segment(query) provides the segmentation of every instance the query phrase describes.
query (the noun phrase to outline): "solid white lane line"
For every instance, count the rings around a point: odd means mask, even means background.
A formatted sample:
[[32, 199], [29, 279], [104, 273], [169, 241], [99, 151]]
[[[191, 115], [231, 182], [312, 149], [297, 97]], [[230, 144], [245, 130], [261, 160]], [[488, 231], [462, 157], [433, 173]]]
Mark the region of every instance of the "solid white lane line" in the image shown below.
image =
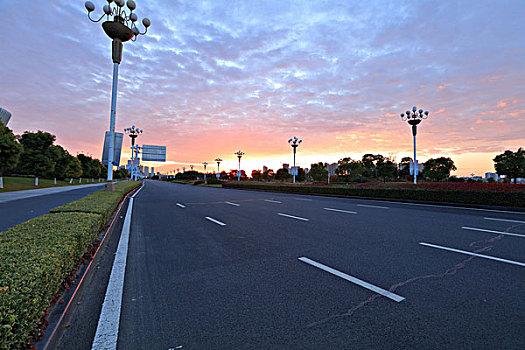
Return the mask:
[[233, 206], [241, 206], [239, 204], [225, 201], [225, 203]]
[[486, 217], [483, 219], [487, 220], [498, 221], [507, 222], [520, 223], [525, 224], [525, 221], [513, 220], [506, 219], [492, 218], [488, 218]]
[[352, 214], [357, 214], [357, 212], [344, 210], [329, 208], [322, 208], [325, 210], [337, 212]]
[[357, 206], [371, 208], [385, 209], [389, 209], [389, 207], [379, 206], [369, 205], [357, 204]]
[[422, 242], [418, 244], [422, 245], [435, 248], [464, 254], [483, 258], [497, 261], [511, 264], [520, 266], [525, 267], [525, 263], [496, 257], [474, 253], [457, 249], [440, 246]]
[[521, 237], [525, 238], [525, 234], [520, 234], [508, 232], [496, 231], [484, 229], [468, 227], [463, 226], [462, 229], [469, 230], [484, 232], [492, 233], [496, 234], [512, 236]]
[[282, 204], [282, 202], [278, 201], [265, 199], [264, 201], [274, 203]]
[[138, 195], [139, 192], [144, 188], [144, 184], [142, 184], [142, 185], [139, 189], [139, 190], [134, 193], [131, 197], [132, 198], [133, 198], [137, 195]]
[[186, 206], [179, 203], [176, 203], [176, 205], [182, 208], [185, 208]]
[[221, 226], [226, 226], [226, 224], [210, 217], [205, 217], [206, 219], [215, 223]]
[[116, 254], [114, 260], [106, 292], [95, 335], [92, 345], [92, 350], [107, 349], [116, 349], [117, 345], [124, 281], [128, 249], [129, 238], [131, 226], [131, 220], [134, 200], [132, 197], [129, 202]]
[[305, 257], [299, 258], [299, 260], [323, 270], [341, 278], [365, 288], [372, 291], [376, 293], [384, 296], [394, 301], [399, 302], [403, 301], [405, 298], [386, 290], [354, 277], [339, 271], [317, 262]]
[[297, 198], [295, 197], [294, 199], [302, 201], [312, 201], [312, 199], [304, 198]]
[[279, 216], [282, 216], [295, 219], [305, 221], [309, 221], [309, 219], [295, 216], [290, 215], [281, 213], [278, 213]]

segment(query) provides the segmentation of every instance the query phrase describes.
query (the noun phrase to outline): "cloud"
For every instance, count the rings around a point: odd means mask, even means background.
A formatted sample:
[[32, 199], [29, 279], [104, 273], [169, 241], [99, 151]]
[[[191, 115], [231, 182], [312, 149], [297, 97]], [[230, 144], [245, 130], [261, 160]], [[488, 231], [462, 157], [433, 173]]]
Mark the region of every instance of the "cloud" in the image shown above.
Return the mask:
[[[525, 7], [521, 0], [462, 2], [422, 1], [312, 2], [290, 1], [167, 1], [139, 0], [137, 4], [139, 17], [148, 16], [153, 22], [148, 35], [140, 37], [137, 42], [125, 44], [123, 62], [120, 66], [117, 123], [118, 131], [134, 123], [144, 129], [141, 143], [168, 145], [168, 158], [183, 162], [202, 162], [218, 155], [231, 156], [238, 147], [259, 159], [288, 153], [286, 140], [294, 134], [304, 139], [303, 151], [320, 160], [347, 153], [410, 152], [412, 141], [409, 126], [401, 122], [398, 114], [415, 105], [430, 110], [430, 118], [421, 124], [418, 142], [423, 156], [441, 153], [491, 152], [523, 146], [525, 139], [523, 87], [525, 48], [522, 37], [525, 25], [520, 16]], [[17, 132], [42, 129], [55, 133], [59, 142], [74, 153], [81, 150], [100, 155], [104, 132], [108, 127], [112, 69], [110, 42], [99, 26], [88, 21], [81, 3], [38, 0], [32, 2], [34, 10], [24, 14], [24, 21], [20, 21], [18, 2], [5, 0], [0, 15], [0, 29], [5, 37], [0, 68], [0, 105], [14, 113], [11, 125]], [[506, 18], [503, 25], [493, 18]]]

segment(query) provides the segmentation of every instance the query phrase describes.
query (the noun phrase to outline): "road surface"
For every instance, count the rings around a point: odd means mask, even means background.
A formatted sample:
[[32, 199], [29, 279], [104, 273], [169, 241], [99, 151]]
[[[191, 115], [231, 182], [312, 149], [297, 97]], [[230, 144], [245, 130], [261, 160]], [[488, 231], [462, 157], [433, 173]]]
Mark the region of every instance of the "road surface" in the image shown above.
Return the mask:
[[100, 184], [73, 186], [66, 186], [24, 191], [17, 191], [0, 193], [0, 232], [7, 230], [8, 228], [21, 223], [38, 216], [46, 214], [52, 209], [70, 202], [80, 199], [103, 188], [105, 184]]
[[[107, 243], [112, 246], [97, 266], [101, 271], [77, 299], [83, 310], [72, 314], [57, 349], [91, 349], [95, 339], [96, 348], [143, 349], [525, 349], [525, 214], [376, 201], [211, 188], [148, 181], [133, 201], [127, 250], [120, 250], [124, 240], [117, 235]], [[101, 312], [104, 299], [120, 287], [123, 291], [119, 310]], [[125, 276], [118, 285], [117, 271], [112, 273], [111, 289], [106, 292], [113, 258], [108, 258], [118, 249], [116, 257], [128, 257], [124, 265], [115, 264], [113, 272], [124, 266]], [[118, 333], [100, 338], [104, 325], [117, 328]]]

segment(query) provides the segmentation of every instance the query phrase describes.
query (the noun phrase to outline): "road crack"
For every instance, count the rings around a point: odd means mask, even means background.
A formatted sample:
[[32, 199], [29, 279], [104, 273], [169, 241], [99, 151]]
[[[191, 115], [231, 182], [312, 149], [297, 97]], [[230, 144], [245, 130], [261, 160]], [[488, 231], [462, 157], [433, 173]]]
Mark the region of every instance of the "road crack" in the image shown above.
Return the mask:
[[[460, 270], [466, 267], [467, 263], [478, 257], [472, 256], [456, 264], [442, 273], [436, 274], [420, 275], [397, 283], [391, 286], [388, 290], [391, 292], [395, 292], [398, 288], [417, 281], [428, 279], [439, 279], [456, 274]], [[332, 315], [318, 321], [313, 322], [305, 326], [304, 328], [310, 328], [332, 321], [332, 320], [352, 316], [354, 313], [380, 298], [384, 298], [385, 297], [379, 294], [374, 294], [374, 295], [354, 306], [345, 312], [340, 314]], [[479, 248], [473, 252], [475, 253], [481, 253], [491, 251], [495, 243], [496, 243], [506, 236], [501, 234], [489, 239], [476, 241], [469, 243], [469, 247], [474, 248]], [[524, 225], [522, 224], [517, 224], [507, 228], [504, 232], [507, 233], [515, 228]]]

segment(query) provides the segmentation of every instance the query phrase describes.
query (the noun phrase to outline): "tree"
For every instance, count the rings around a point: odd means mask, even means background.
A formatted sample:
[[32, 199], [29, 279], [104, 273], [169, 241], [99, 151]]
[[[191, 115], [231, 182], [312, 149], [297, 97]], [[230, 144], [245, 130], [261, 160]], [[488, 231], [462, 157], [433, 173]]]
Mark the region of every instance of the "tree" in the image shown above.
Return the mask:
[[284, 181], [288, 180], [292, 178], [292, 176], [288, 171], [287, 169], [283, 168], [279, 169], [278, 170], [275, 174], [275, 179], [280, 181]]
[[114, 173], [114, 178], [119, 179], [125, 179], [129, 177], [130, 175], [129, 171], [125, 168], [119, 168], [118, 170], [114, 170], [113, 175]]
[[4, 171], [9, 168], [13, 168], [17, 166], [20, 156], [23, 151], [23, 146], [19, 143], [17, 141], [15, 136], [11, 130], [0, 122], [0, 188], [3, 188], [2, 176]]
[[457, 169], [452, 159], [448, 157], [438, 157], [440, 158], [430, 159], [424, 163], [423, 177], [431, 179], [437, 181], [441, 181], [450, 178], [450, 172]]
[[412, 160], [412, 158], [410, 157], [404, 157], [401, 160], [400, 164], [399, 162], [399, 176], [401, 177], [405, 177], [410, 175], [410, 164]]
[[384, 161], [385, 157], [379, 154], [376, 155], [372, 154], [364, 154], [361, 161], [363, 166], [365, 169], [364, 176], [369, 177], [377, 177], [377, 170], [376, 168], [377, 162]]
[[251, 174], [252, 179], [256, 181], [261, 181], [262, 179], [262, 174], [261, 170], [253, 170]]
[[56, 161], [57, 157], [56, 150], [52, 147], [56, 138], [55, 136], [47, 132], [39, 131], [35, 133], [27, 131], [18, 138], [24, 149], [24, 150], [20, 156], [19, 166], [20, 172], [23, 174], [34, 175], [38, 177], [53, 177], [55, 170]]
[[305, 181], [306, 177], [305, 169], [300, 167], [298, 168], [298, 172], [296, 176], [296, 180], [297, 182], [301, 182]]
[[348, 157], [338, 160], [338, 169], [336, 169], [336, 174], [344, 176], [345, 181], [356, 181], [364, 174], [366, 170], [361, 161], [355, 161]]
[[328, 172], [329, 171], [324, 168], [329, 165], [328, 164], [324, 164], [320, 162], [316, 164], [311, 164], [311, 168], [309, 174], [312, 178], [315, 181], [319, 182], [323, 182], [327, 180], [328, 176]]
[[273, 170], [274, 169], [268, 169], [267, 171], [263, 172], [263, 176], [262, 176], [264, 180], [269, 181], [270, 181], [274, 178], [275, 174]]
[[396, 176], [397, 167], [396, 164], [391, 160], [386, 158], [378, 161], [376, 165], [377, 174], [379, 177], [383, 177], [383, 182], [386, 182], [386, 178], [392, 178]]
[[353, 161], [350, 157], [346, 157], [341, 159], [338, 161], [338, 167], [336, 170], [336, 174], [339, 175], [348, 175], [350, 171], [350, 165]]
[[81, 164], [79, 160], [73, 156], [69, 154], [69, 152], [62, 147], [58, 145], [51, 146], [51, 147], [54, 154], [55, 164], [54, 178], [63, 179], [67, 177], [74, 178], [80, 177], [82, 174], [82, 169]]
[[516, 183], [518, 177], [525, 177], [525, 151], [523, 148], [519, 148], [516, 152], [514, 152], [507, 150], [503, 153], [496, 156], [493, 160], [495, 162], [494, 167], [498, 175], [505, 175], [511, 179], [514, 179], [514, 183]]
[[104, 174], [104, 169], [108, 169], [97, 159], [94, 159], [90, 156], [82, 154], [78, 154], [77, 157], [80, 162], [82, 170], [82, 175], [88, 178], [97, 178]]
[[[68, 163], [67, 169], [66, 169], [65, 173], [65, 177], [74, 178], [79, 178], [82, 174], [82, 169], [80, 161], [75, 157], [69, 154], [65, 155], [68, 159], [67, 163]], [[102, 173], [104, 174], [108, 172], [107, 171]]]

